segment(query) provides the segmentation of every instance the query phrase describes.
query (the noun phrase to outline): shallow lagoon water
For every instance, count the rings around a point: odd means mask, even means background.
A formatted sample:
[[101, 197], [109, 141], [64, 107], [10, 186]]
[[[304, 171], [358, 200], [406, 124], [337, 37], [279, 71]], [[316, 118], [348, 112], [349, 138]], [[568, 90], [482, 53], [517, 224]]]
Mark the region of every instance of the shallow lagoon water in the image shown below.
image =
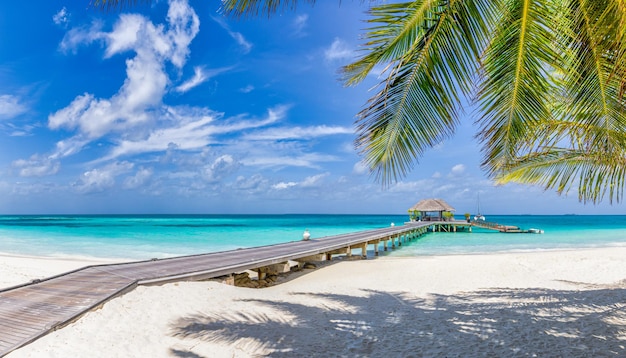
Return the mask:
[[[405, 215], [137, 215], [127, 216], [0, 216], [0, 252], [19, 255], [66, 257], [70, 256], [130, 259], [158, 258], [220, 251], [300, 240], [305, 229], [309, 230], [313, 238], [384, 227], [393, 224], [401, 225], [409, 218]], [[620, 245], [626, 245], [626, 216], [488, 216], [487, 220], [503, 224], [519, 226], [524, 229], [535, 228], [543, 229], [545, 234], [506, 234], [475, 228], [473, 232], [441, 233], [431, 233], [405, 245], [399, 250], [386, 253], [393, 256], [403, 256], [482, 253], [509, 251], [564, 249]]]

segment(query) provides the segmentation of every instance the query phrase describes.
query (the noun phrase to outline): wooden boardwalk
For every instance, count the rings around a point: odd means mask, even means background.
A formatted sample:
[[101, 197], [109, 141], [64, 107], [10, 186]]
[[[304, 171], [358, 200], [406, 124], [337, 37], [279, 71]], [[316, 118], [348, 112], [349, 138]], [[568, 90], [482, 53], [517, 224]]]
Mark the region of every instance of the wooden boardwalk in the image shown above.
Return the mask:
[[115, 297], [130, 291], [138, 285], [153, 284], [187, 280], [201, 280], [223, 276], [322, 254], [330, 255], [338, 253], [350, 254], [352, 249], [361, 248], [362, 254], [366, 256], [367, 245], [373, 245], [377, 254], [380, 242], [384, 243], [386, 251], [389, 242], [393, 248], [402, 241], [424, 234], [428, 227], [439, 223], [433, 222], [419, 222], [400, 226], [281, 244], [198, 255], [120, 264], [91, 266], [42, 280], [10, 288], [0, 290], [0, 357], [78, 319], [82, 315]]
[[543, 233], [543, 230], [537, 229], [522, 229], [518, 226], [504, 225], [492, 222], [483, 221], [477, 220], [471, 221], [471, 225], [485, 229], [493, 230], [497, 231], [501, 233]]

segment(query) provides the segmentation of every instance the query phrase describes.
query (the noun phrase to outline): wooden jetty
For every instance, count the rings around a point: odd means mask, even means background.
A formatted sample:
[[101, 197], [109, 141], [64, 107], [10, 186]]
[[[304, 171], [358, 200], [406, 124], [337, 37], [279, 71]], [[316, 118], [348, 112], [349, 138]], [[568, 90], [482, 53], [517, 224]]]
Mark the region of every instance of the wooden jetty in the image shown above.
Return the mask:
[[384, 250], [399, 246], [405, 241], [421, 236], [429, 230], [433, 231], [446, 223], [438, 222], [412, 222], [404, 225], [303, 241], [297, 241], [274, 245], [198, 255], [119, 264], [90, 266], [46, 279], [33, 281], [26, 284], [0, 290], [0, 357], [76, 320], [90, 310], [100, 307], [109, 300], [125, 293], [140, 285], [160, 284], [177, 281], [204, 280], [224, 276], [231, 277], [235, 274], [249, 270], [257, 271], [260, 277], [290, 262], [318, 261], [332, 258], [333, 254], [351, 256], [355, 249], [360, 249], [361, 256], [367, 257], [368, 245], [374, 245], [374, 253], [378, 254], [381, 243]]
[[486, 229], [498, 231], [502, 233], [543, 233], [543, 230], [537, 229], [522, 229], [516, 226], [504, 225], [496, 223], [479, 220], [475, 220], [470, 223], [474, 226]]

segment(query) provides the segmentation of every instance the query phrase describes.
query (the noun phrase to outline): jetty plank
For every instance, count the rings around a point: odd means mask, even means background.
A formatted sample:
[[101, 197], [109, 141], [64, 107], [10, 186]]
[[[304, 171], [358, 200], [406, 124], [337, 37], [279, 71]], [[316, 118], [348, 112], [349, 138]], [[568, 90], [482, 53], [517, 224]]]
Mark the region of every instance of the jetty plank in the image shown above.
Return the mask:
[[100, 306], [107, 301], [132, 289], [138, 285], [159, 284], [176, 281], [207, 279], [264, 267], [289, 261], [349, 248], [362, 248], [369, 243], [375, 243], [377, 253], [379, 243], [401, 235], [414, 234], [419, 235], [425, 232], [427, 227], [438, 224], [437, 222], [413, 222], [405, 225], [345, 234], [294, 242], [197, 255], [118, 264], [90, 266], [53, 277], [10, 288], [0, 289], [0, 357], [39, 338], [48, 333], [72, 322], [90, 310]]

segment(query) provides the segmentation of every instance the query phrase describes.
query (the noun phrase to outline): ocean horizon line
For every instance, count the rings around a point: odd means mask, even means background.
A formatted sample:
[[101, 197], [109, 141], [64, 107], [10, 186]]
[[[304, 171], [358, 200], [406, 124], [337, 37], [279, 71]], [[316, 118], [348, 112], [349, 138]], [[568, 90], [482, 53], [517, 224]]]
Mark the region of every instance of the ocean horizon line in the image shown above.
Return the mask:
[[[406, 213], [90, 213], [74, 214], [70, 213], [64, 214], [40, 213], [36, 214], [0, 214], [0, 217], [30, 217], [28, 216], [42, 217], [46, 216], [53, 217], [75, 216], [80, 217], [96, 217], [94, 216], [107, 217], [134, 216], [153, 216], [151, 217], [164, 216], [172, 217], [179, 216], [188, 216], [186, 217], [201, 216], [309, 216], [313, 215], [318, 216], [399, 216], [410, 215], [407, 211]], [[481, 213], [487, 216], [495, 216], [499, 217], [504, 216], [600, 216], [604, 217], [611, 216], [626, 216], [626, 213], [620, 214], [581, 214], [573, 213], [551, 214], [532, 214], [528, 213], [520, 214], [510, 214], [488, 213]], [[463, 216], [464, 214], [454, 212], [456, 216]], [[469, 212], [472, 216], [475, 213]]]

